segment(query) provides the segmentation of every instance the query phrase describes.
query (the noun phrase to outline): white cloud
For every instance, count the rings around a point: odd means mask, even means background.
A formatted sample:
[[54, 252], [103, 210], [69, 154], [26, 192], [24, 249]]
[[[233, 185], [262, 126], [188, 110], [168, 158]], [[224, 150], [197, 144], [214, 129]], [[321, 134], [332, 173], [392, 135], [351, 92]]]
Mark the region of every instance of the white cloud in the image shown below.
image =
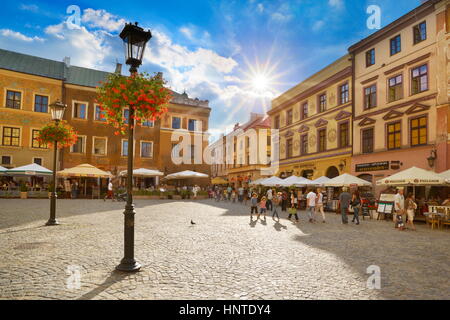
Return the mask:
[[344, 0], [329, 0], [328, 3], [331, 6], [335, 8], [339, 8], [338, 9], [342, 8], [344, 4], [343, 1]]
[[100, 28], [111, 32], [113, 31], [117, 31], [124, 27], [126, 21], [102, 9], [98, 10], [93, 9], [89, 8], [85, 9], [82, 17], [82, 22], [87, 23], [90, 28]]
[[19, 8], [22, 10], [27, 11], [33, 12], [35, 13], [39, 11], [39, 7], [37, 5], [33, 4], [21, 4]]
[[265, 8], [264, 9], [264, 5], [262, 3], [258, 3], [257, 7], [257, 11], [260, 13], [263, 13]]
[[193, 40], [193, 31], [188, 27], [182, 27], [181, 29], [180, 27], [180, 32], [184, 34], [189, 40]]
[[322, 29], [325, 24], [323, 20], [319, 20], [317, 21], [313, 24], [312, 29], [314, 31], [318, 31]]
[[288, 22], [294, 18], [294, 16], [288, 3], [284, 3], [274, 12], [270, 16], [273, 21], [281, 23], [285, 23]]
[[42, 42], [44, 41], [44, 39], [36, 36], [32, 37], [29, 37], [19, 32], [11, 30], [12, 29], [0, 29], [0, 34], [5, 37], [9, 37], [10, 38], [20, 40], [20, 41], [31, 42], [35, 41]]

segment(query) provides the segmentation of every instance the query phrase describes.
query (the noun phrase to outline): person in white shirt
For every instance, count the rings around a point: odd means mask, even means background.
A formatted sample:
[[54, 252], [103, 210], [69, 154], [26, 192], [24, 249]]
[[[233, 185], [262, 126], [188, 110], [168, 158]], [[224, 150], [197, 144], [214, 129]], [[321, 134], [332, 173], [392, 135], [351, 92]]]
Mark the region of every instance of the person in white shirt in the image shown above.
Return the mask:
[[398, 188], [398, 191], [394, 198], [394, 209], [393, 220], [396, 227], [397, 217], [397, 216], [401, 214], [403, 221], [406, 221], [405, 203], [404, 194], [404, 188]]
[[113, 199], [111, 200], [115, 201], [113, 189], [113, 185], [111, 180], [109, 180], [108, 187], [107, 195], [105, 196], [104, 200], [105, 202], [107, 198]]
[[322, 191], [319, 187], [317, 190], [316, 207], [316, 211], [321, 213], [323, 221], [324, 224], [325, 222], [325, 217], [323, 201], [323, 196]]
[[310, 190], [306, 197], [307, 201], [307, 207], [309, 219], [309, 222], [312, 223], [315, 221], [315, 211], [317, 195], [316, 194], [313, 190]]

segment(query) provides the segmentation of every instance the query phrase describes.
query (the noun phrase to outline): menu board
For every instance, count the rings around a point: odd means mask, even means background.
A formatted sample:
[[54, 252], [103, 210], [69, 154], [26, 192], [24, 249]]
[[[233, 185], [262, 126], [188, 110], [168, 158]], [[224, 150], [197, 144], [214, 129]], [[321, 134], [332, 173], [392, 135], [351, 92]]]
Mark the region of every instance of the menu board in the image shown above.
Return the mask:
[[394, 202], [379, 202], [377, 211], [378, 213], [391, 214], [393, 213], [394, 206]]

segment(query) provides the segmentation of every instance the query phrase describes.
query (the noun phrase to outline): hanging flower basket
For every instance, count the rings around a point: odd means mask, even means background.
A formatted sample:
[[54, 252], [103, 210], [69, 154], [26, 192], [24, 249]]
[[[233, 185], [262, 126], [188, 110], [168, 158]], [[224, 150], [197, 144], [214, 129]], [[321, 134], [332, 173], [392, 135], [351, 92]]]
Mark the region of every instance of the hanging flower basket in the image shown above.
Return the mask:
[[66, 147], [70, 147], [71, 145], [75, 144], [78, 138], [77, 134], [72, 126], [70, 126], [67, 122], [63, 120], [58, 123], [54, 122], [51, 122], [44, 126], [39, 132], [37, 137], [37, 141], [41, 143], [47, 144], [47, 146], [52, 147], [55, 141], [58, 143], [58, 148], [61, 149]]
[[135, 124], [141, 124], [146, 121], [154, 121], [161, 118], [162, 115], [168, 111], [167, 107], [172, 97], [170, 90], [164, 87], [164, 81], [161, 76], [157, 75], [151, 76], [145, 73], [141, 74], [136, 73], [128, 77], [117, 74], [110, 75], [107, 81], [102, 83], [97, 89], [97, 101], [102, 112], [101, 117], [116, 128], [115, 135], [124, 134], [128, 125], [123, 110], [131, 107], [134, 111]]

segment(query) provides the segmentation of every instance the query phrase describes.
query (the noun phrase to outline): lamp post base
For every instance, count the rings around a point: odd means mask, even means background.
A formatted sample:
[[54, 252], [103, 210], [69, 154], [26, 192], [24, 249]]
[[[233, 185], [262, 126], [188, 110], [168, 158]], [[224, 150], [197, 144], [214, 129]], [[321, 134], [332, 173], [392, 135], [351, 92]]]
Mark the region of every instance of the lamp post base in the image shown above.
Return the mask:
[[48, 226], [53, 226], [60, 225], [60, 224], [56, 219], [54, 220], [50, 219], [50, 221], [49, 219], [45, 225]]
[[130, 260], [129, 260], [122, 259], [121, 263], [117, 266], [116, 265], [116, 270], [126, 272], [137, 272], [141, 269], [141, 265], [136, 261], [134, 259]]

